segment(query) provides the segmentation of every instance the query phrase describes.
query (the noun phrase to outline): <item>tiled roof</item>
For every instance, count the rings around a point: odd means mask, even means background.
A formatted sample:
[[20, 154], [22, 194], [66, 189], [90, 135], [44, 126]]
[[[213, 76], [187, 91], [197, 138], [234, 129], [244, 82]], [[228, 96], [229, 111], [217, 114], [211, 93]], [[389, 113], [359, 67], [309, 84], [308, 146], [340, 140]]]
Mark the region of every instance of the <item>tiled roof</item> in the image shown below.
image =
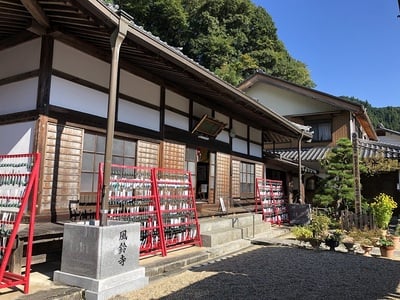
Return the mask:
[[[374, 141], [364, 140], [359, 139], [359, 143], [360, 155], [361, 158], [368, 158], [383, 155], [387, 158], [400, 159], [400, 145], [396, 145], [386, 144]], [[332, 147], [314, 147], [312, 148], [302, 148], [302, 161], [308, 162], [315, 161], [319, 161], [324, 158], [326, 154]], [[294, 161], [298, 161], [298, 149], [284, 149], [280, 150], [275, 150], [273, 154], [278, 154], [280, 158]], [[273, 151], [268, 151], [271, 153]]]

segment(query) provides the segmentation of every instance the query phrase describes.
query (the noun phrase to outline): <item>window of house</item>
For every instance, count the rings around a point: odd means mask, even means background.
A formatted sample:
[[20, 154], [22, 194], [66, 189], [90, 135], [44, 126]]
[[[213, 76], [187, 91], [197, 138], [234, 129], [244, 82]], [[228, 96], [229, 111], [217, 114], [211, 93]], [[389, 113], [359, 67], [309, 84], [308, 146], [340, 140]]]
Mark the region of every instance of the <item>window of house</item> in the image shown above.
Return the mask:
[[[91, 133], [85, 133], [84, 138], [81, 180], [81, 192], [97, 192], [98, 170], [100, 163], [104, 162], [105, 148], [105, 144], [106, 136], [98, 135]], [[136, 152], [136, 142], [119, 139], [114, 139], [113, 146], [112, 164], [117, 164], [134, 166], [136, 162], [135, 160]]]
[[242, 162], [240, 164], [240, 192], [241, 196], [248, 197], [254, 197], [255, 177], [255, 168], [254, 164]]
[[312, 141], [314, 142], [327, 141], [331, 141], [332, 139], [332, 129], [331, 122], [326, 121], [324, 122], [310, 123], [310, 126], [313, 128], [310, 130], [314, 132]]

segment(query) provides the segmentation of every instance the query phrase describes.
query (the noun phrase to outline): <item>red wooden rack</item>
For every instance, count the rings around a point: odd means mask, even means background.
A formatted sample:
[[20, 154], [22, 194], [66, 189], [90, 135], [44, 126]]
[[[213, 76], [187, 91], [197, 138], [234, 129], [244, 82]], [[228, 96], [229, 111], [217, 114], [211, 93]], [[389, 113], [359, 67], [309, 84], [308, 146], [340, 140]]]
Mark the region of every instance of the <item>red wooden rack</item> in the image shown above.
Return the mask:
[[[19, 285], [24, 286], [24, 293], [29, 293], [30, 268], [31, 264], [36, 208], [38, 184], [40, 157], [39, 153], [31, 154], [0, 155], [0, 288], [4, 288]], [[21, 274], [14, 273], [8, 270], [9, 260], [12, 252], [18, 242], [16, 238], [18, 233], [22, 218], [30, 203], [30, 220], [29, 224], [25, 260], [25, 272]]]
[[[182, 170], [141, 167], [112, 164], [108, 202], [109, 209], [107, 215], [107, 220], [115, 220], [141, 223], [140, 232], [140, 256], [144, 256], [159, 253], [163, 256], [167, 255], [167, 250], [192, 244], [201, 245], [200, 232], [190, 172]], [[96, 219], [100, 218], [100, 207], [102, 192], [104, 163], [99, 165], [99, 173], [96, 214]]]
[[256, 178], [256, 194], [257, 192], [256, 206], [255, 210], [258, 211], [260, 207], [261, 211], [262, 209], [263, 220], [275, 224], [280, 224], [288, 221], [288, 215], [285, 203], [283, 190], [282, 181], [278, 180], [274, 180], [261, 178]]

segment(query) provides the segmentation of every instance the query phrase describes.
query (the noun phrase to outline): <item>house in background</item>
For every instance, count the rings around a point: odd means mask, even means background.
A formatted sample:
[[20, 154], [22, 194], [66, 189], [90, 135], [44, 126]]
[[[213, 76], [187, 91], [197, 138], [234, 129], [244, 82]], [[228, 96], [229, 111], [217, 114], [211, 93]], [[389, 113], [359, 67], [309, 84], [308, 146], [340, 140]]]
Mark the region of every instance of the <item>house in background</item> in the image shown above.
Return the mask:
[[[284, 160], [302, 164], [307, 167], [318, 171], [318, 175], [304, 174], [304, 178], [300, 181], [303, 185], [306, 202], [311, 203], [316, 182], [319, 177], [324, 177], [324, 171], [320, 166], [320, 161], [329, 149], [334, 146], [339, 138], [348, 138], [353, 141], [353, 133], [357, 134], [361, 152], [361, 157], [372, 157], [384, 152], [387, 157], [400, 158], [400, 153], [397, 147], [388, 146], [378, 142], [379, 138], [371, 122], [365, 109], [362, 105], [312, 89], [304, 87], [261, 73], [256, 73], [237, 86], [240, 89], [263, 105], [292, 121], [310, 127], [314, 133], [312, 140], [302, 139], [300, 148], [295, 140], [291, 143], [279, 142], [265, 143], [266, 157], [270, 162], [266, 166], [277, 165]], [[275, 171], [267, 169], [267, 173]], [[298, 191], [298, 185], [293, 188]], [[300, 182], [294, 179], [294, 183]]]
[[377, 129], [376, 127], [376, 132], [378, 136], [379, 141], [383, 143], [396, 145], [400, 145], [400, 132], [386, 128], [385, 128], [383, 124], [378, 124]]
[[[115, 122], [113, 141], [112, 163], [125, 165], [185, 169], [193, 173], [193, 185], [203, 203], [216, 211], [219, 199], [255, 198], [255, 177], [264, 177], [266, 168], [263, 156], [263, 144], [284, 142], [291, 144], [291, 140], [309, 139], [312, 135], [216, 76], [181, 53], [133, 23], [129, 16], [97, 0], [34, 1], [21, 1], [8, 0], [0, 2], [0, 15], [14, 16], [0, 22], [0, 134], [0, 154], [38, 152], [42, 153], [37, 215], [39, 221], [57, 221], [69, 218], [70, 202], [79, 200], [81, 204], [93, 205], [96, 200], [99, 163], [104, 161], [107, 139], [107, 122], [111, 117]], [[116, 101], [116, 114], [109, 114], [108, 105], [114, 97]], [[118, 41], [122, 42], [121, 47], [110, 48]], [[116, 75], [112, 72], [116, 68]]]

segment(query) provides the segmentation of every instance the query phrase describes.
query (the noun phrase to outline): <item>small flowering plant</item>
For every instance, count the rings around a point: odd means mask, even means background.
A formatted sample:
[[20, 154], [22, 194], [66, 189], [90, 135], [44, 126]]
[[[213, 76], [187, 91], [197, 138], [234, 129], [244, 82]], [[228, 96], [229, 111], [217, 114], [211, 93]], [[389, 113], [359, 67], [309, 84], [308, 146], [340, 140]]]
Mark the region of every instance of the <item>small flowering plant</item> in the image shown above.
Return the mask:
[[329, 233], [325, 240], [328, 241], [333, 241], [340, 242], [342, 240], [344, 232], [342, 231], [343, 230], [337, 229], [334, 231]]
[[376, 246], [379, 247], [383, 247], [387, 248], [388, 247], [392, 247], [394, 246], [394, 242], [392, 238], [389, 236], [385, 236], [387, 237], [382, 237], [376, 242]]

